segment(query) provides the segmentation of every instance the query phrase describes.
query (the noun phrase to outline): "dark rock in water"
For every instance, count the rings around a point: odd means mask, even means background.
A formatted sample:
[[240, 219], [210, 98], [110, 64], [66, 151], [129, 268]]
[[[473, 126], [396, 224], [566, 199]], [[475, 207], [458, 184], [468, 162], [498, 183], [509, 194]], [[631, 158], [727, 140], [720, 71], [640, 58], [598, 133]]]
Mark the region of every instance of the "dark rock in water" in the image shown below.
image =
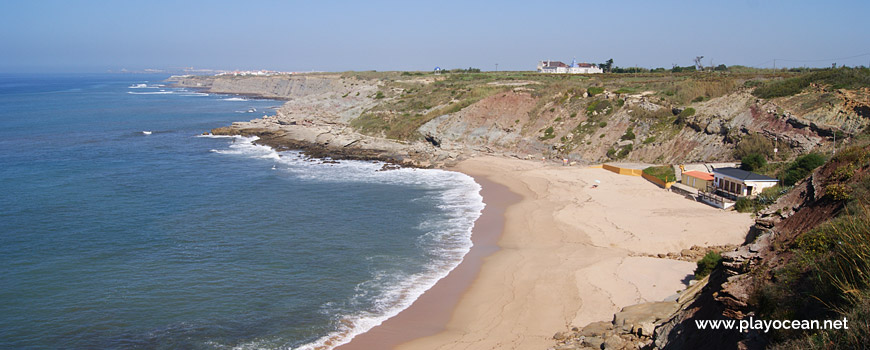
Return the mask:
[[384, 171], [397, 170], [402, 168], [400, 165], [396, 164], [389, 163], [385, 163], [378, 171]]
[[330, 159], [326, 159], [321, 162], [323, 164], [340, 164], [340, 162], [335, 160]]

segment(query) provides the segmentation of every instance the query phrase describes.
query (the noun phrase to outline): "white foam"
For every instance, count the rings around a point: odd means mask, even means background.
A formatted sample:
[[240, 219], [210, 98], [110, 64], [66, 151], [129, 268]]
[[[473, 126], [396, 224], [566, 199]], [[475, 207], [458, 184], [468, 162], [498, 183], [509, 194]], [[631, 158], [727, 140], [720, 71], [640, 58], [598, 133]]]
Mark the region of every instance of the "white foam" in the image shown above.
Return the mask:
[[154, 89], [163, 87], [166, 85], [160, 84], [155, 84], [151, 85], [144, 83], [138, 83], [130, 86], [127, 88], [134, 89]]
[[171, 94], [175, 93], [173, 91], [169, 91], [161, 90], [162, 91], [150, 92], [137, 92], [129, 91], [126, 93], [130, 94], [143, 95], [164, 94]]
[[247, 99], [238, 97], [233, 97], [229, 98], [224, 98], [220, 100], [227, 101], [248, 101]]
[[[353, 338], [379, 325], [408, 307], [460, 263], [471, 248], [471, 234], [474, 224], [484, 207], [483, 200], [479, 193], [481, 188], [471, 177], [460, 173], [434, 169], [422, 169], [404, 168], [380, 172], [383, 162], [341, 161], [337, 164], [314, 161], [295, 151], [277, 152], [266, 146], [254, 145], [255, 137], [203, 135], [199, 137], [222, 138], [234, 138], [234, 142], [226, 149], [211, 151], [221, 154], [240, 155], [264, 159], [272, 159], [278, 170], [288, 172], [303, 181], [368, 183], [413, 185], [435, 190], [432, 198], [443, 212], [438, 218], [425, 221], [418, 227], [427, 233], [418, 238], [418, 244], [427, 248], [429, 254], [434, 258], [432, 263], [424, 267], [422, 272], [410, 274], [387, 270], [376, 271], [371, 279], [355, 286], [355, 296], [348, 301], [348, 305], [368, 304], [373, 299], [374, 309], [349, 311], [342, 315], [336, 324], [338, 329], [310, 343], [300, 346], [296, 350], [332, 349], [348, 342]], [[327, 304], [324, 311], [331, 314], [335, 311]], [[236, 347], [240, 349], [248, 348], [251, 344]]]

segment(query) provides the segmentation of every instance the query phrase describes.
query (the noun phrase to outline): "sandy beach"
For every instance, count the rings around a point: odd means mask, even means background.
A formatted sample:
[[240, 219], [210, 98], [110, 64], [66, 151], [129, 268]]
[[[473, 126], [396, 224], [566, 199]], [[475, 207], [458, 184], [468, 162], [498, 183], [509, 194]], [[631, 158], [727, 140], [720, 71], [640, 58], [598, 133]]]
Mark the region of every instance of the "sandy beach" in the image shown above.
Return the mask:
[[[668, 192], [639, 177], [620, 175], [598, 168], [564, 167], [549, 163], [490, 157], [480, 157], [463, 161], [454, 170], [474, 176], [484, 187], [483, 197], [492, 213], [485, 212], [475, 225], [474, 235], [487, 231], [490, 238], [497, 237], [498, 250], [477, 246], [460, 266], [408, 309], [339, 349], [386, 348], [409, 349], [546, 349], [554, 344], [553, 333], [597, 321], [610, 320], [614, 312], [626, 306], [642, 302], [663, 300], [681, 290], [692, 277], [695, 263], [647, 257], [641, 255], [675, 252], [697, 245], [741, 244], [752, 221], [749, 215], [719, 210]], [[520, 201], [510, 199], [510, 192], [520, 195]], [[505, 187], [487, 185], [488, 181]]]

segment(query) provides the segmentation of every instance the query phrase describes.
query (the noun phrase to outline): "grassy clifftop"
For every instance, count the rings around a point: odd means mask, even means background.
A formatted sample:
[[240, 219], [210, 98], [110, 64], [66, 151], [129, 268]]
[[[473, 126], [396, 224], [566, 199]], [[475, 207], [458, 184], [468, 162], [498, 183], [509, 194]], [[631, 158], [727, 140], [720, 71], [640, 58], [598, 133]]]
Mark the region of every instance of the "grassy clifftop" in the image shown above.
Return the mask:
[[[405, 141], [421, 140], [426, 136], [437, 138], [446, 137], [458, 142], [471, 137], [488, 147], [519, 153], [543, 153], [561, 157], [574, 157], [594, 161], [621, 159], [652, 162], [707, 160], [732, 160], [731, 151], [742, 137], [760, 133], [769, 139], [787, 140], [779, 146], [791, 154], [805, 153], [819, 147], [824, 148], [835, 131], [846, 133], [858, 131], [868, 123], [860, 118], [868, 110], [866, 69], [843, 68], [806, 72], [743, 70], [718, 72], [557, 75], [528, 72], [465, 72], [437, 74], [426, 72], [347, 72], [343, 77], [379, 82], [378, 92], [370, 96], [376, 103], [349, 124], [363, 134]], [[513, 107], [506, 101], [517, 96], [527, 96], [533, 104]], [[854, 93], [849, 95], [838, 92], [838, 87]]]
[[580, 75], [558, 75], [529, 72], [480, 72], [473, 70], [460, 70], [436, 75], [430, 72], [357, 72], [302, 74], [266, 77], [178, 77], [177, 84], [222, 93], [237, 93], [284, 99], [288, 101], [279, 111], [280, 125], [334, 125], [366, 135], [407, 144], [425, 140], [452, 154], [482, 151], [502, 154], [548, 156], [590, 162], [621, 160], [661, 163], [735, 160], [735, 148], [743, 139], [759, 136], [791, 158], [801, 154], [830, 150], [835, 137], [841, 140], [862, 130], [870, 119], [870, 70], [841, 68], [803, 72], [740, 69], [710, 72], [657, 72]]

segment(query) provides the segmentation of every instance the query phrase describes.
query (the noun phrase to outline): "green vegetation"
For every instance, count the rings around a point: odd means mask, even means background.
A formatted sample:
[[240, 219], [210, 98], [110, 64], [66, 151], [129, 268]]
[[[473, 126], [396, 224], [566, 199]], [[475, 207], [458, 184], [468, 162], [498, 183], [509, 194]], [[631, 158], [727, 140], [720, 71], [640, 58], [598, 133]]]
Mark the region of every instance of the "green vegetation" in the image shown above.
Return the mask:
[[786, 193], [792, 188], [790, 187], [784, 187], [777, 185], [763, 190], [762, 193], [753, 198], [744, 197], [738, 198], [734, 206], [736, 211], [743, 213], [754, 213], [763, 210], [775, 202], [780, 197]]
[[798, 182], [807, 176], [816, 168], [824, 164], [826, 160], [824, 156], [816, 153], [812, 153], [796, 158], [785, 170], [781, 180], [785, 186], [791, 186]]
[[696, 112], [696, 110], [694, 108], [690, 107], [683, 109], [679, 114], [678, 116], [684, 118], [691, 116], [693, 116]]
[[870, 328], [858, 326], [870, 322], [870, 209], [866, 207], [860, 212], [836, 218], [798, 237], [791, 247], [795, 257], [785, 265], [771, 272], [776, 283], [767, 282], [757, 287], [754, 297], [759, 309], [759, 316], [768, 319], [837, 319], [848, 318], [850, 326], [848, 330], [829, 330], [800, 332], [792, 331], [776, 331], [771, 334], [779, 349], [859, 349], [870, 341]]
[[624, 140], [633, 140], [637, 137], [636, 136], [633, 132], [633, 127], [629, 127], [621, 137], [620, 140], [626, 141]]
[[606, 100], [596, 100], [589, 103], [586, 110], [588, 116], [592, 116], [600, 114], [609, 114], [613, 109], [612, 105], [611, 105], [610, 101]]
[[695, 98], [691, 101], [691, 102], [695, 103], [704, 101], [705, 97], [703, 96], [699, 96]]
[[643, 169], [643, 173], [653, 176], [665, 182], [672, 182], [676, 180], [673, 166], [667, 165], [662, 166], [656, 166], [650, 167]]
[[598, 123], [598, 126], [601, 128], [603, 128], [607, 126], [609, 124], [605, 121], [602, 121]]
[[755, 153], [744, 156], [741, 160], [741, 164], [739, 168], [747, 171], [754, 171], [762, 168], [767, 165], [767, 160], [762, 155]]
[[847, 88], [848, 89], [854, 89], [864, 87], [870, 87], [870, 69], [866, 68], [852, 68], [843, 67], [835, 69], [826, 69], [812, 72], [785, 79], [767, 82], [755, 89], [753, 93], [756, 97], [765, 98], [771, 98], [789, 96], [799, 93], [804, 89], [814, 83], [828, 85], [835, 89]]
[[401, 140], [422, 139], [417, 130], [421, 125], [441, 115], [454, 113], [488, 96], [509, 89], [509, 87], [497, 86], [486, 84], [497, 77], [488, 74], [467, 72], [464, 69], [462, 74], [449, 74], [440, 76], [434, 81], [429, 83], [413, 80], [400, 80], [400, 73], [388, 72], [379, 73], [365, 72], [356, 72], [343, 74], [360, 79], [381, 79], [385, 85], [381, 90], [389, 92], [399, 89], [405, 92], [396, 97], [386, 98], [388, 94], [379, 90], [373, 98], [383, 101], [371, 109], [364, 112], [357, 118], [351, 121], [351, 126], [363, 133]]
[[737, 159], [743, 159], [750, 155], [759, 155], [767, 159], [773, 157], [773, 146], [772, 142], [762, 135], [757, 133], [746, 136], [740, 139], [735, 148], [734, 153], [734, 157]]
[[648, 137], [642, 141], [642, 144], [646, 145], [652, 143], [656, 141], [656, 136], [650, 136]]
[[703, 258], [697, 262], [697, 266], [694, 272], [694, 278], [698, 280], [702, 279], [710, 274], [715, 267], [721, 262], [722, 258], [719, 252], [713, 251], [709, 251]]
[[607, 157], [616, 160], [622, 159], [626, 157], [633, 149], [633, 144], [629, 144], [618, 149], [614, 148], [610, 148], [606, 153]]
[[544, 140], [552, 139], [555, 138], [554, 132], [554, 128], [551, 126], [544, 130], [544, 134], [542, 137], [538, 138], [543, 141]]
[[739, 197], [735, 203], [734, 207], [736, 211], [743, 213], [753, 212], [756, 211], [756, 207], [751, 199], [747, 197]]
[[[870, 172], [870, 152], [865, 141], [841, 151], [819, 170], [818, 182], [825, 186], [825, 197], [819, 203], [826, 205], [835, 204], [845, 209], [836, 211], [837, 216], [813, 228], [792, 236], [787, 234], [777, 238], [773, 243], [778, 253], [775, 263], [755, 269], [752, 274], [759, 276], [751, 294], [750, 303], [760, 319], [849, 319], [849, 329], [796, 331], [775, 331], [769, 334], [772, 349], [860, 349], [870, 342], [870, 328], [862, 326], [870, 323]], [[817, 155], [807, 155], [791, 163], [789, 169], [799, 168], [810, 169], [822, 158]], [[822, 210], [814, 213], [826, 217], [830, 214]]]
[[594, 85], [593, 87], [589, 87], [587, 90], [587, 92], [590, 97], [593, 96], [600, 94], [604, 92], [604, 88], [600, 87], [595, 87]]

